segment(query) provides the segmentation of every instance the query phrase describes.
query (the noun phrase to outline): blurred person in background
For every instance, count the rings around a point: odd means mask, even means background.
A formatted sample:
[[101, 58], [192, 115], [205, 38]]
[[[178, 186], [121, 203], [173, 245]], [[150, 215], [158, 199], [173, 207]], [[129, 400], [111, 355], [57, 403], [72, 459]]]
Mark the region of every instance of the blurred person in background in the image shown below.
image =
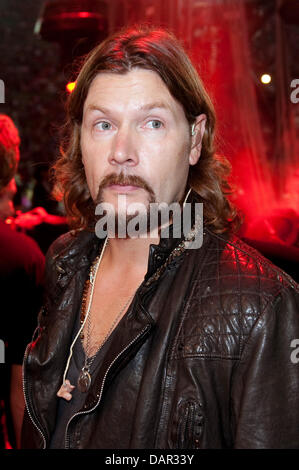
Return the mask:
[[[53, 241], [61, 235], [69, 230], [69, 227], [64, 212], [63, 204], [58, 203], [51, 195], [52, 187], [51, 176], [49, 170], [49, 164], [44, 162], [33, 163], [35, 167], [34, 178], [35, 182], [33, 191], [30, 199], [26, 198], [26, 202], [32, 209], [28, 210], [22, 203], [21, 190], [13, 200], [20, 199], [18, 209], [13, 208], [13, 212], [6, 221], [13, 229], [28, 235], [35, 240], [44, 254], [45, 254]], [[39, 155], [33, 155], [33, 161], [37, 161]], [[13, 184], [15, 185], [14, 179]]]
[[5, 363], [0, 365], [1, 384], [0, 390], [2, 409], [2, 430], [2, 446], [6, 448], [20, 448], [20, 433], [24, 410], [24, 402], [22, 382], [22, 363], [26, 345], [31, 338], [36, 322], [37, 314], [40, 308], [43, 288], [44, 256], [36, 242], [25, 234], [17, 232], [10, 223], [15, 215], [13, 199], [17, 189], [14, 177], [18, 168], [20, 138], [16, 127], [11, 119], [3, 113], [0, 117], [0, 296], [1, 300], [0, 319], [0, 338], [5, 344]]

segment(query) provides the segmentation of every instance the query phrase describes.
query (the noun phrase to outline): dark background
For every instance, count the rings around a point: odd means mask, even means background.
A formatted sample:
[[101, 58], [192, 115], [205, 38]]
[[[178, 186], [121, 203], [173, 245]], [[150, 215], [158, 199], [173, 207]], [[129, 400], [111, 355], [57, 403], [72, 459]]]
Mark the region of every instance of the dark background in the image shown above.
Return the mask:
[[[299, 104], [290, 103], [290, 81], [299, 77], [299, 1], [295, 0], [170, 0], [102, 0], [101, 7], [105, 17], [107, 34], [116, 30], [121, 26], [143, 21], [171, 28], [184, 43], [200, 73], [215, 104], [218, 117], [217, 149], [231, 161], [236, 189], [234, 202], [245, 214], [244, 235], [272, 245], [258, 245], [270, 259], [273, 247], [273, 238], [268, 230], [269, 225], [284, 243], [282, 252], [287, 256], [286, 236], [280, 224], [287, 214], [291, 213], [292, 221], [283, 220], [283, 224], [291, 224], [290, 230], [297, 231], [298, 237], [293, 244], [299, 248], [298, 214], [299, 210]], [[65, 118], [64, 105], [67, 94], [65, 86], [75, 75], [69, 59], [76, 58], [78, 50], [73, 40], [64, 49], [57, 42], [49, 41], [34, 32], [37, 20], [41, 14], [45, 0], [0, 0], [0, 78], [5, 82], [5, 103], [0, 105], [0, 112], [10, 115], [19, 129], [21, 140], [21, 158], [17, 183], [19, 187], [17, 205], [24, 212], [31, 208], [33, 190], [39, 177], [38, 171], [42, 163], [52, 164], [59, 153], [59, 131]], [[240, 6], [244, 7], [248, 40], [244, 49], [242, 44], [238, 47], [238, 17]], [[272, 75], [272, 83], [266, 86], [260, 83], [260, 75], [266, 72]], [[73, 0], [73, 4], [95, 5], [100, 0]], [[296, 270], [297, 250], [289, 256], [293, 264], [292, 275]], [[244, 61], [241, 76], [239, 66]], [[272, 256], [274, 260], [280, 262], [279, 258]], [[237, 29], [233, 33], [230, 25]]]

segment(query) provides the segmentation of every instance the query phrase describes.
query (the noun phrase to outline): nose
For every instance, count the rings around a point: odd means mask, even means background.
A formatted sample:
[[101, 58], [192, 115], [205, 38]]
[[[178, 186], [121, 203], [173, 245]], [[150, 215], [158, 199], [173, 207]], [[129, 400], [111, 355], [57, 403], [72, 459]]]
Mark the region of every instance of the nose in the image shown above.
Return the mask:
[[110, 156], [110, 162], [112, 165], [133, 166], [138, 165], [138, 159], [137, 144], [136, 135], [134, 138], [134, 133], [133, 129], [128, 126], [124, 126], [119, 128], [114, 137]]

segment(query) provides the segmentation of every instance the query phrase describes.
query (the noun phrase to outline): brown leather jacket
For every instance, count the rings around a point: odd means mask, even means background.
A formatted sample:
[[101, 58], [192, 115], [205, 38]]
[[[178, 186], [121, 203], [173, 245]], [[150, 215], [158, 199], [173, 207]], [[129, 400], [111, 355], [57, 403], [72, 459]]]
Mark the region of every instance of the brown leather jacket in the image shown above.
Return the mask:
[[[65, 445], [69, 448], [160, 448], [164, 449], [193, 448], [299, 448], [299, 367], [291, 343], [295, 339], [299, 339], [299, 287], [292, 279], [234, 236], [219, 236], [205, 229], [202, 248], [194, 250], [174, 249], [181, 241], [175, 238], [161, 239], [160, 244], [150, 246], [148, 272], [121, 324], [120, 334], [112, 336], [111, 346], [100, 368], [96, 381], [88, 393], [84, 407], [69, 422], [65, 435]], [[90, 233], [79, 231], [66, 234], [54, 242], [47, 256], [47, 293], [45, 305], [39, 316], [39, 325], [33, 341], [27, 348], [24, 360], [24, 388], [27, 406], [23, 428], [23, 448], [38, 448], [47, 447], [54, 427], [57, 402], [56, 394], [61, 384], [73, 328], [90, 264], [97, 254], [102, 242]]]

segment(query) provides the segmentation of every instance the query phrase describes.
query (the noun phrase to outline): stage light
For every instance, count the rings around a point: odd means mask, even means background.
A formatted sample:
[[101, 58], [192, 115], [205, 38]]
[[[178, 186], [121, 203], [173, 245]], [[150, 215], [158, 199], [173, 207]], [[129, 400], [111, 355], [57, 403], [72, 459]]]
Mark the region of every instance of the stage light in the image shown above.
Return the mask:
[[89, 12], [78, 12], [78, 17], [83, 18], [89, 18], [91, 15], [91, 13]]
[[271, 75], [267, 74], [263, 74], [260, 79], [263, 84], [268, 84], [270, 83], [272, 79]]
[[40, 35], [43, 39], [56, 42], [63, 44], [74, 39], [81, 39], [87, 37], [96, 40], [102, 39], [107, 36], [108, 30], [108, 11], [107, 2], [102, 0], [48, 0], [46, 1], [34, 28], [35, 33]]
[[71, 93], [74, 89], [76, 85], [76, 82], [69, 82], [68, 84], [67, 82], [66, 88], [69, 93]]
[[57, 42], [61, 47], [61, 61], [63, 66], [70, 64], [77, 58], [85, 55], [104, 39], [108, 36], [109, 26], [108, 4], [107, 0], [44, 0], [44, 6], [37, 20], [34, 28], [34, 32], [46, 41]]

